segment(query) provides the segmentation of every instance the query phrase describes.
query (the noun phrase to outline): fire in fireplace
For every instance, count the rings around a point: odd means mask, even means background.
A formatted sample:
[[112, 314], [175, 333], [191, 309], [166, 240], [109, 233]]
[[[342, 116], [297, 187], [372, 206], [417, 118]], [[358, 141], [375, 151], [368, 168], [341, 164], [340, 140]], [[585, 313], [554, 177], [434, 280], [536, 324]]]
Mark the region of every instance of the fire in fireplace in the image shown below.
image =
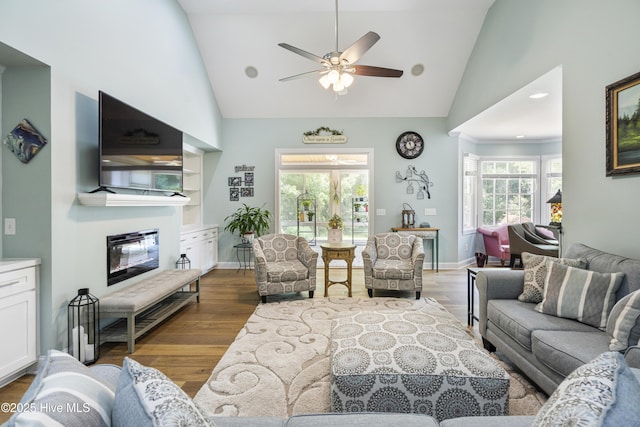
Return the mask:
[[159, 267], [159, 236], [158, 229], [139, 231], [117, 235], [107, 236], [107, 256], [108, 286], [110, 286]]

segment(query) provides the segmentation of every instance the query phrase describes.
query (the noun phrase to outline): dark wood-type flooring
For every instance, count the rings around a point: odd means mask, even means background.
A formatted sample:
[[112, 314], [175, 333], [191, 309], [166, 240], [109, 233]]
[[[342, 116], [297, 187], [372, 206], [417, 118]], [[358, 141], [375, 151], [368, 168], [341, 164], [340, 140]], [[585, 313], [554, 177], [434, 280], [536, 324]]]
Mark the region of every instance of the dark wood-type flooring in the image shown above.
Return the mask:
[[[254, 310], [260, 300], [256, 290], [253, 271], [240, 271], [225, 269], [215, 269], [201, 279], [201, 303], [188, 305], [149, 333], [137, 340], [134, 354], [128, 355], [126, 343], [107, 343], [102, 345], [98, 363], [108, 363], [122, 365], [124, 356], [129, 356], [143, 364], [159, 369], [182, 388], [192, 398], [209, 377], [213, 369]], [[466, 324], [467, 320], [467, 269], [463, 268], [455, 270], [424, 271], [423, 291], [422, 296], [434, 298]], [[18, 402], [33, 379], [33, 375], [26, 375], [0, 389], [0, 402]], [[362, 268], [353, 268], [353, 297], [367, 297]], [[324, 296], [324, 271], [319, 267], [316, 298]], [[334, 285], [329, 290], [329, 296], [347, 296], [346, 286]], [[345, 280], [346, 269], [330, 268], [331, 280]], [[382, 292], [377, 291], [374, 296], [392, 296], [415, 298], [414, 293]], [[12, 414], [0, 412], [0, 423], [6, 421]], [[308, 294], [302, 293], [299, 298], [306, 298]]]

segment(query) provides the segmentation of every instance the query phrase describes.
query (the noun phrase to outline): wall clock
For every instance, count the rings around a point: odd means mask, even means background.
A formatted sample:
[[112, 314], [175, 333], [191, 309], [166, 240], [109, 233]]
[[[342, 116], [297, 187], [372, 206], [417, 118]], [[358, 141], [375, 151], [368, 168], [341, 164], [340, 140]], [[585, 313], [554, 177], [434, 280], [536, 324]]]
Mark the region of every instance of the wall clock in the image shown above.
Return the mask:
[[407, 159], [412, 159], [416, 158], [422, 154], [424, 147], [424, 142], [422, 138], [418, 133], [412, 131], [408, 131], [403, 133], [397, 138], [396, 143], [396, 149], [399, 155]]

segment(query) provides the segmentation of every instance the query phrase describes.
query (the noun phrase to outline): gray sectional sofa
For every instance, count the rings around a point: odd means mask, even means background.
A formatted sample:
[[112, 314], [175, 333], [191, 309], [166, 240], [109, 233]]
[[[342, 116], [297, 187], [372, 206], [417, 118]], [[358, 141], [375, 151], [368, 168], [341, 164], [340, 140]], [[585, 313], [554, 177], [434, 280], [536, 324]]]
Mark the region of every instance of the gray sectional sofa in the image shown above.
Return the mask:
[[[479, 331], [488, 350], [501, 352], [546, 393], [551, 394], [569, 373], [604, 352], [611, 350], [623, 351], [639, 342], [640, 322], [637, 318], [627, 322], [626, 342], [612, 347], [612, 333], [621, 333], [615, 330], [614, 313], [619, 314], [624, 308], [621, 303], [613, 306], [612, 315], [604, 318], [605, 328], [597, 327], [575, 320], [555, 315], [542, 313], [536, 310], [537, 303], [518, 300], [525, 290], [526, 261], [524, 270], [488, 269], [478, 273], [476, 282], [479, 293]], [[615, 293], [610, 296], [614, 305], [640, 288], [640, 261], [608, 253], [580, 244], [574, 244], [561, 256], [565, 259], [581, 260], [588, 271], [603, 273], [624, 273]], [[640, 313], [639, 302], [628, 304], [626, 310]], [[639, 367], [637, 357], [626, 358], [631, 367]], [[571, 295], [574, 300], [580, 296]], [[631, 297], [627, 297], [624, 302], [628, 302]], [[534, 276], [526, 280], [535, 280]], [[634, 356], [640, 352], [634, 351]]]

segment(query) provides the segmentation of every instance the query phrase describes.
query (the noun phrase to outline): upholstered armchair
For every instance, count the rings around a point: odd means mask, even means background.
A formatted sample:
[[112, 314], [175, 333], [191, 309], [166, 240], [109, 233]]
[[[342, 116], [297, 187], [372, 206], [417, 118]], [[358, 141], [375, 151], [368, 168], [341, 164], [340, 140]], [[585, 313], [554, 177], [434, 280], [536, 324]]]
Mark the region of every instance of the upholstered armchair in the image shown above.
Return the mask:
[[559, 248], [558, 244], [551, 244], [543, 239], [541, 238], [533, 238], [529, 232], [524, 229], [523, 224], [513, 224], [508, 226], [510, 253], [510, 267], [514, 267], [517, 259], [522, 259], [521, 255], [523, 252], [554, 257], [558, 257], [559, 253]]
[[505, 265], [505, 261], [510, 259], [510, 252], [508, 232], [506, 223], [494, 227], [482, 226], [476, 230], [482, 235], [486, 255], [498, 258], [503, 266]]
[[316, 287], [316, 273], [318, 253], [311, 249], [308, 243], [304, 238], [287, 234], [270, 234], [254, 238], [253, 245], [255, 264], [255, 278], [258, 292], [264, 304], [267, 300], [268, 295], [307, 291], [309, 292], [309, 297], [312, 298]]
[[402, 290], [415, 291], [418, 300], [422, 290], [422, 272], [425, 253], [422, 239], [412, 235], [397, 233], [382, 233], [369, 237], [366, 245], [362, 253], [364, 268], [365, 287], [368, 291], [369, 297], [373, 296], [373, 289]]

